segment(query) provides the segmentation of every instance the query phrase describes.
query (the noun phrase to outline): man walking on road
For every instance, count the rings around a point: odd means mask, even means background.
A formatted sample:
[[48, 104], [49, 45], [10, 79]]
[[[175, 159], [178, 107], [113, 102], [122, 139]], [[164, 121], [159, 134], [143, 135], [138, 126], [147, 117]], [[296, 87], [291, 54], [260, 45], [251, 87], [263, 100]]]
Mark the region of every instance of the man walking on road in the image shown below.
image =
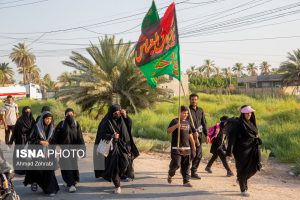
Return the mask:
[[189, 108], [190, 110], [190, 114], [189, 119], [193, 121], [192, 126], [196, 147], [196, 154], [193, 160], [192, 161], [191, 173], [191, 177], [195, 179], [201, 179], [201, 177], [197, 174], [197, 170], [199, 166], [200, 162], [202, 158], [202, 133], [204, 133], [207, 141], [207, 132], [206, 121], [204, 112], [202, 108], [198, 107], [198, 102], [199, 96], [196, 94], [191, 94], [190, 97], [190, 104]]
[[15, 102], [14, 104], [14, 100], [12, 96], [7, 96], [7, 98], [6, 102], [4, 106], [5, 116], [4, 114], [5, 121], [4, 119], [5, 133], [5, 143], [8, 144], [9, 142], [10, 136], [10, 132], [13, 132], [16, 122], [19, 116], [18, 117], [19, 112], [18, 110], [18, 106]]

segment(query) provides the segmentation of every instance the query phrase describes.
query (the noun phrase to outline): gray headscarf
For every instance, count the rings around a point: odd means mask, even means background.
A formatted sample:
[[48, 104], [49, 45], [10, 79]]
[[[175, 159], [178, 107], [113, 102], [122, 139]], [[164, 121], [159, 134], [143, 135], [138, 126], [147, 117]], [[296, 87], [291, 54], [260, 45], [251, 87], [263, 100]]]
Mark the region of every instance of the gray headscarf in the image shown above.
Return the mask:
[[53, 115], [49, 111], [45, 111], [41, 114], [41, 118], [40, 116], [39, 120], [36, 125], [38, 133], [39, 133], [40, 137], [44, 139], [44, 140], [48, 140], [49, 141], [53, 135], [54, 131], [54, 129], [53, 120], [49, 126], [50, 129], [48, 134], [48, 138], [46, 135], [45, 128], [43, 120], [47, 117], [51, 116], [53, 119]]

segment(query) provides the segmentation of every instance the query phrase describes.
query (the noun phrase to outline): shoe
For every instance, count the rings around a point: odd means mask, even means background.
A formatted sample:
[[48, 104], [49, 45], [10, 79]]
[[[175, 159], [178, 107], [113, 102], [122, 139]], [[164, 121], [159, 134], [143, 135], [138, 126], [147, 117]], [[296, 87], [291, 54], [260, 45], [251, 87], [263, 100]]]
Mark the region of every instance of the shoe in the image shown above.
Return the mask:
[[191, 183], [189, 182], [187, 182], [182, 185], [185, 187], [193, 187]]
[[38, 190], [38, 186], [37, 183], [32, 183], [31, 185], [31, 189], [34, 193], [35, 192]]
[[124, 182], [130, 182], [134, 180], [130, 178], [126, 178], [125, 177]]
[[77, 190], [75, 186], [70, 186], [72, 187], [69, 187], [68, 191], [70, 192], [68, 193], [73, 193], [77, 191], [75, 190]]
[[250, 197], [250, 193], [247, 191], [243, 191], [245, 192], [241, 192], [241, 196], [246, 197]]
[[172, 178], [169, 174], [167, 180], [170, 185], [172, 182]]
[[53, 193], [48, 194], [49, 197], [53, 197], [57, 194]]
[[195, 179], [199, 179], [200, 181], [201, 177], [196, 173], [192, 173], [191, 177]]
[[119, 187], [115, 189], [114, 192], [116, 194], [120, 194], [121, 192], [121, 188]]
[[209, 173], [212, 173], [212, 171], [210, 167], [206, 167], [205, 170], [206, 171]]
[[234, 175], [232, 171], [227, 171], [227, 177], [235, 176]]

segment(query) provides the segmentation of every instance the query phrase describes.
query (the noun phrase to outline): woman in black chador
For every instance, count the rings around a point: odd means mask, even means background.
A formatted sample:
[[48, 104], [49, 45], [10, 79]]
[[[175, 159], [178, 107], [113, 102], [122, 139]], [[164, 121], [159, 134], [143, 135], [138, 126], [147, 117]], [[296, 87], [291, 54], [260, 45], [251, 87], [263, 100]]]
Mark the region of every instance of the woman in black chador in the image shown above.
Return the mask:
[[[99, 170], [95, 168], [95, 174], [96, 178], [102, 177], [106, 180], [114, 183], [115, 187], [115, 193], [121, 193], [120, 182], [120, 177], [134, 178], [133, 161], [139, 154], [139, 153], [133, 141], [131, 133], [132, 122], [124, 109], [123, 111], [119, 105], [113, 105], [109, 107], [109, 111], [105, 117], [101, 121], [98, 128], [95, 144], [99, 144], [101, 139], [110, 140], [113, 138], [113, 149], [105, 159], [105, 170]], [[98, 161], [95, 158], [96, 152], [94, 152], [94, 166], [96, 166]]]
[[[31, 136], [30, 137], [30, 144], [38, 146], [43, 149], [48, 148], [49, 145], [53, 143], [52, 141], [54, 129], [53, 122], [53, 117], [51, 113], [47, 111], [43, 112], [39, 120], [36, 124], [33, 132]], [[58, 192], [59, 188], [57, 180], [55, 175], [55, 171], [53, 170], [28, 170], [25, 177], [24, 184], [26, 187], [28, 184], [32, 184], [32, 190], [36, 184], [41, 187], [44, 193], [50, 195], [48, 196], [53, 196]]]
[[[22, 110], [22, 114], [20, 118], [17, 121], [12, 135], [9, 142], [9, 145], [12, 145], [14, 142], [16, 146], [15, 147], [13, 157], [13, 163], [15, 167], [16, 165], [16, 150], [19, 149], [23, 149], [28, 141], [30, 134], [32, 131], [34, 127], [35, 123], [35, 121], [32, 115], [31, 109], [29, 106], [25, 106]], [[25, 170], [15, 170], [15, 173], [20, 175], [24, 175], [25, 174]]]
[[251, 196], [248, 192], [248, 186], [247, 182], [249, 178], [253, 176], [255, 173], [261, 169], [261, 156], [259, 146], [262, 143], [260, 138], [258, 136], [258, 131], [255, 118], [254, 111], [249, 105], [243, 105], [240, 110], [241, 114], [239, 119], [235, 120], [231, 127], [227, 132], [229, 135], [228, 142], [227, 155], [230, 156], [233, 154], [236, 162], [237, 175], [237, 179], [239, 183], [242, 196]]
[[[84, 141], [80, 125], [74, 118], [74, 110], [71, 108], [67, 108], [65, 112], [65, 119], [58, 124], [55, 129], [54, 134], [54, 138], [55, 144], [60, 145], [61, 150], [68, 149], [84, 149]], [[62, 177], [66, 184], [70, 193], [76, 192], [76, 185], [79, 181], [79, 174], [77, 157], [69, 156], [71, 157], [65, 158], [61, 157], [59, 161], [60, 163]]]

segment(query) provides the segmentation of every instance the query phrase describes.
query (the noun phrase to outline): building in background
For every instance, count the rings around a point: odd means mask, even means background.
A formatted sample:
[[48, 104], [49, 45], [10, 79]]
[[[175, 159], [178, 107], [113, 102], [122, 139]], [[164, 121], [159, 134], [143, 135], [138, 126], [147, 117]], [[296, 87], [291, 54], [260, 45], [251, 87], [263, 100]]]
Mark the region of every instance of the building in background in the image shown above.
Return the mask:
[[[168, 75], [164, 75], [166, 76], [164, 77], [169, 79], [169, 82], [161, 84], [158, 85], [158, 87], [165, 89], [170, 89], [171, 93], [170, 94], [170, 98], [179, 96], [179, 81], [176, 79]], [[186, 74], [182, 74], [181, 76], [181, 80], [183, 85], [184, 91], [186, 94], [186, 95], [189, 94], [189, 85], [188, 76]], [[181, 89], [181, 96], [183, 96], [184, 94], [182, 88]]]
[[297, 81], [292, 82], [287, 84], [284, 80], [285, 76], [285, 74], [271, 74], [269, 75], [250, 76], [246, 77], [240, 77], [237, 79], [238, 85], [238, 92], [244, 94], [256, 95], [269, 94], [284, 94], [289, 95], [293, 94], [295, 95], [299, 95], [299, 90], [297, 86], [298, 85], [300, 85]]

